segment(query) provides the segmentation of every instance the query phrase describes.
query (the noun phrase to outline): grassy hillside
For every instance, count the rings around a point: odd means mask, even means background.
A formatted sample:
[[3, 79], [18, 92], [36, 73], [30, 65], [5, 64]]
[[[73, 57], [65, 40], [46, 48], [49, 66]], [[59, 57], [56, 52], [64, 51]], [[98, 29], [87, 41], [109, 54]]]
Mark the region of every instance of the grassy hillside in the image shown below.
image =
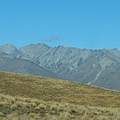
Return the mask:
[[0, 92], [1, 94], [5, 94], [15, 96], [27, 97], [40, 99], [40, 100], [56, 102], [66, 102], [74, 104], [94, 106], [105, 107], [120, 107], [120, 93], [119, 91], [115, 91], [104, 89], [97, 87], [90, 86], [72, 82], [61, 80], [57, 80], [48, 78], [38, 77], [27, 75], [18, 74], [10, 73], [0, 72]]
[[20, 97], [15, 97], [7, 95], [0, 94], [0, 120], [120, 120], [120, 108], [110, 108], [100, 107], [96, 107], [77, 105], [72, 104], [64, 102], [46, 102], [41, 100], [28, 98]]
[[61, 80], [57, 80], [48, 78], [38, 77], [28, 75], [9, 73], [4, 72], [0, 72], [0, 120], [119, 120], [120, 118], [120, 92], [118, 91], [114, 91], [97, 87], [90, 86], [72, 82]]

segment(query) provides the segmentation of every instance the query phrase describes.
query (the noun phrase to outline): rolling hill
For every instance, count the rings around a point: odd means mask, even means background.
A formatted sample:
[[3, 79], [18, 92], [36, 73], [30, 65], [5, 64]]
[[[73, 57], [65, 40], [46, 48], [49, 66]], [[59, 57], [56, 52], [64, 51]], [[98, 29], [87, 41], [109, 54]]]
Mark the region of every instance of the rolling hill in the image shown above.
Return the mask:
[[68, 81], [41, 77], [22, 74], [18, 74], [5, 72], [0, 72], [0, 119], [3, 120], [10, 120], [14, 119], [27, 120], [40, 120], [38, 119], [45, 120], [67, 120], [65, 119], [74, 120], [104, 120], [110, 120], [116, 119], [116, 120], [120, 119], [120, 92], [118, 91], [106, 89], [89, 85], [86, 85], [78, 83]]
[[67, 81], [55, 79], [40, 77], [22, 74], [16, 74], [12, 73], [0, 72], [0, 93], [2, 93], [14, 96], [23, 96], [40, 99], [47, 101], [63, 101], [67, 102], [72, 103], [83, 105], [97, 106], [108, 107], [116, 107], [120, 106], [120, 92], [102, 88], [89, 85], [86, 85], [78, 83]]

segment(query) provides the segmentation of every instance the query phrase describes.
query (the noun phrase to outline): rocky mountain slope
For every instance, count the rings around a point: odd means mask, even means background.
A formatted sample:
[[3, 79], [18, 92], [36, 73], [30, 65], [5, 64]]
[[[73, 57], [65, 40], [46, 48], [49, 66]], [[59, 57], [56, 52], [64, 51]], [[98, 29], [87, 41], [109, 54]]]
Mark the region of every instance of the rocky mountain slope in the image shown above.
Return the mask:
[[44, 44], [32, 44], [19, 48], [9, 44], [7, 45], [0, 46], [0, 51], [4, 52], [15, 58], [24, 60], [28, 60], [31, 61], [45, 69], [52, 71], [63, 79], [66, 79], [83, 83], [91, 85], [97, 85], [103, 87], [120, 90], [120, 50], [116, 49], [103, 49], [99, 50], [85, 49], [81, 49], [69, 47], [60, 46], [56, 47], [50, 47]]
[[26, 60], [15, 58], [7, 54], [6, 53], [0, 52], [0, 70], [2, 71], [6, 71], [20, 73], [35, 75], [40, 76], [55, 78], [58, 77], [58, 76], [51, 72], [51, 71], [43, 69], [43, 68], [36, 64], [28, 60]]

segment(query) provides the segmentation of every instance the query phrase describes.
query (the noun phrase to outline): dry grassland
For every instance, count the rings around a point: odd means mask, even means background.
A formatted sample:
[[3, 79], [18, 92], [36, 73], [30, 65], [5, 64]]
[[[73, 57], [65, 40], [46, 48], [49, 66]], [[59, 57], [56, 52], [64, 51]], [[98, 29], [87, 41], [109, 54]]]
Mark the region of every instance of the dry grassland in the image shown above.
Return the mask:
[[27, 75], [10, 73], [2, 72], [0, 72], [0, 120], [120, 120], [120, 92], [101, 88], [88, 85], [84, 85], [79, 83], [71, 82], [65, 80], [61, 80], [46, 78]]
[[111, 108], [99, 107], [95, 107], [79, 105], [72, 104], [63, 102], [46, 102], [41, 100], [28, 98], [18, 97], [14, 97], [7, 95], [0, 94], [0, 120], [120, 120], [120, 108]]

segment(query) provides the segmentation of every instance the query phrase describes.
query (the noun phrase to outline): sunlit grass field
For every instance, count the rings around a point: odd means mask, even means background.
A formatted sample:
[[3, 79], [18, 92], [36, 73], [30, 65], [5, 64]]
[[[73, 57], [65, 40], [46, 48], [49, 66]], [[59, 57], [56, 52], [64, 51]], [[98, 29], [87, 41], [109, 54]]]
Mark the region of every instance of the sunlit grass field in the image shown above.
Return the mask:
[[119, 120], [120, 118], [120, 92], [101, 88], [93, 86], [80, 84], [80, 83], [71, 82], [66, 80], [61, 80], [34, 76], [19, 74], [12, 73], [0, 72], [0, 113], [1, 119], [6, 120], [11, 120], [16, 117], [16, 120], [49, 120], [73, 120], [71, 119], [80, 120]]
[[69, 103], [63, 102], [46, 102], [41, 100], [28, 98], [22, 97], [14, 97], [7, 95], [0, 94], [0, 120], [119, 120], [120, 118], [120, 108], [114, 108], [98, 107], [94, 107], [83, 105], [77, 105]]

